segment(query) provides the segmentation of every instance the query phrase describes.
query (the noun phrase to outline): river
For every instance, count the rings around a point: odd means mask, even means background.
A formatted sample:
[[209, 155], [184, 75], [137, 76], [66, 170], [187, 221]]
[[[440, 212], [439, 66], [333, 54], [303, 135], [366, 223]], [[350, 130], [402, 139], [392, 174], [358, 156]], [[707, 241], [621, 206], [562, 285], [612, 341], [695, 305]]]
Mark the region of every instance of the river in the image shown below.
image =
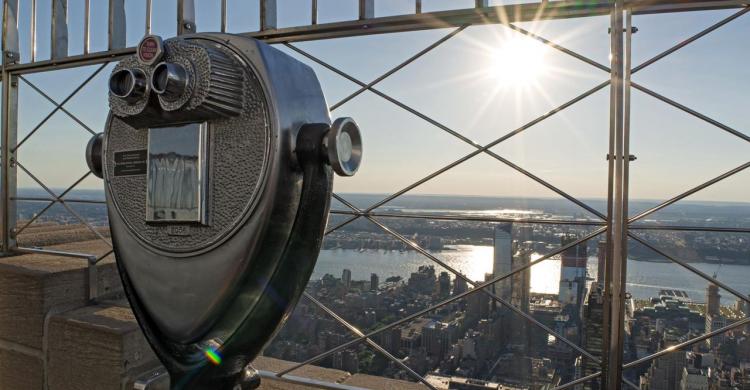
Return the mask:
[[[405, 252], [366, 250], [362, 252], [351, 250], [322, 250], [312, 278], [319, 278], [328, 273], [340, 278], [343, 269], [347, 268], [352, 270], [352, 280], [369, 280], [371, 272], [378, 274], [381, 282], [391, 276], [400, 276], [405, 279], [421, 265], [436, 265], [436, 274], [443, 270], [433, 261], [414, 251]], [[685, 290], [695, 302], [704, 302], [707, 282], [698, 276], [676, 264], [660, 262], [638, 261], [628, 260], [627, 290], [636, 298], [644, 299], [657, 295], [660, 289], [669, 288]], [[431, 252], [437, 257], [474, 280], [480, 281], [484, 279], [484, 274], [492, 271], [493, 246], [456, 245], [447, 250]], [[724, 265], [719, 268], [716, 264], [702, 263], [690, 264], [711, 276], [718, 270], [718, 279], [742, 293], [750, 294], [750, 266], [738, 265]], [[531, 292], [548, 293], [557, 293], [560, 274], [560, 259], [552, 258], [531, 267]], [[590, 257], [588, 264], [588, 274], [595, 278], [597, 266], [596, 257]], [[721, 290], [722, 304], [727, 305], [735, 301], [735, 297], [728, 292]]]

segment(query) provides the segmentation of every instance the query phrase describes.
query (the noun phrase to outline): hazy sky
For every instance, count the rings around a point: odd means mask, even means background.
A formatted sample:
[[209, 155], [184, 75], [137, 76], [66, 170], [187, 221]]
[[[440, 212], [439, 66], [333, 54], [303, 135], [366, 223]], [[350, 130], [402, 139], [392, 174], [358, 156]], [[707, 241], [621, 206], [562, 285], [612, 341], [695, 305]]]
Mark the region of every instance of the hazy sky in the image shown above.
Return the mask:
[[[486, 144], [609, 78], [608, 74], [501, 26], [472, 26], [375, 87], [479, 143]], [[633, 90], [631, 151], [639, 158], [631, 166], [631, 196], [635, 198], [666, 199], [750, 160], [750, 144], [639, 92]], [[340, 192], [392, 193], [474, 150], [471, 146], [368, 91], [333, 112], [332, 117], [351, 116], [361, 125], [365, 149], [362, 168], [354, 178], [336, 179], [335, 189]], [[750, 101], [750, 51], [746, 40], [750, 32], [750, 16], [746, 15], [633, 76], [635, 81], [699, 111], [750, 135], [750, 119], [747, 114]], [[586, 198], [606, 197], [609, 91], [607, 87], [579, 103], [499, 145], [492, 150], [573, 195]], [[301, 43], [297, 45], [367, 83], [452, 30], [448, 29]], [[59, 111], [19, 151], [19, 161], [53, 187], [65, 187], [86, 172], [83, 152], [90, 135]], [[487, 155], [480, 155], [413, 190], [413, 193], [548, 197], [557, 195]], [[634, 66], [736, 11], [732, 10], [635, 17], [634, 24], [640, 30], [633, 37], [633, 62]], [[520, 25], [608, 66], [608, 16], [524, 24]], [[64, 106], [96, 131], [102, 130], [107, 113], [106, 84], [112, 64]], [[26, 76], [60, 102], [97, 67]], [[46, 115], [53, 106], [22, 82], [20, 93], [19, 141]], [[697, 200], [750, 201], [750, 169], [690, 198]], [[532, 80], [523, 81], [499, 73], [514, 66], [505, 49], [509, 43], [532, 48], [538, 68]], [[257, 1], [229, 0], [230, 32], [257, 30]], [[314, 64], [330, 105], [357, 89], [356, 85]], [[175, 0], [154, 0], [154, 32], [166, 38], [175, 35]], [[356, 18], [356, 0], [320, 0], [320, 23]], [[92, 1], [91, 50], [103, 50], [106, 45], [106, 1]], [[81, 53], [83, 0], [69, 0], [70, 53]], [[144, 1], [127, 0], [128, 45], [136, 44], [143, 34]], [[309, 6], [299, 8], [300, 0], [279, 0], [281, 26], [305, 24], [309, 17]], [[38, 58], [49, 57], [49, 0], [38, 0]], [[218, 1], [199, 0], [197, 10], [199, 31], [216, 31], [219, 27]], [[405, 0], [376, 0], [376, 15], [409, 12], [414, 2]], [[21, 42], [24, 60], [28, 57], [28, 2], [21, 1]], [[423, 1], [425, 10], [470, 6], [474, 1]], [[102, 182], [92, 176], [80, 188], [101, 188]], [[19, 187], [35, 187], [34, 183], [19, 171]]]

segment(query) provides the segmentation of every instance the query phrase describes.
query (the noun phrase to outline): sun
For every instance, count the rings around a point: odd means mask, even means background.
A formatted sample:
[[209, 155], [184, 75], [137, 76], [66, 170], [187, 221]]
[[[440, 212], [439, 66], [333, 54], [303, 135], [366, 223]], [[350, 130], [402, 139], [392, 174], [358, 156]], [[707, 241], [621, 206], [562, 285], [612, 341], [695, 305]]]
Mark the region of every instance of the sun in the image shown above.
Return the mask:
[[491, 53], [491, 58], [490, 73], [499, 83], [511, 86], [521, 87], [536, 84], [539, 78], [547, 71], [546, 60], [546, 47], [542, 44], [522, 37], [514, 38], [508, 39], [504, 42]]

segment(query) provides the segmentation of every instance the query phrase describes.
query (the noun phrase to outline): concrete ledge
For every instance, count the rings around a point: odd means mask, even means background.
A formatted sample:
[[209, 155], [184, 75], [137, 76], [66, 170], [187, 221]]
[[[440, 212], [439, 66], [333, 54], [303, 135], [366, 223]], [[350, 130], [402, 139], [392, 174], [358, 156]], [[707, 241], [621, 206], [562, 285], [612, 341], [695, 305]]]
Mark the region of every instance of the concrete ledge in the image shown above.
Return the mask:
[[[371, 389], [376, 389], [421, 390], [427, 388], [423, 384], [363, 374], [351, 374], [342, 370], [331, 369], [308, 365], [292, 372], [290, 375], [314, 379], [320, 381], [336, 383], [356, 387]], [[262, 356], [257, 358], [252, 364], [255, 369], [276, 372], [280, 372], [293, 366], [297, 363]], [[316, 389], [316, 387], [292, 384], [280, 381], [271, 380], [263, 378], [260, 389], [270, 390], [285, 389], [301, 390]]]
[[[36, 254], [0, 258], [0, 339], [42, 351], [45, 320], [49, 313], [55, 313], [83, 306], [88, 303], [88, 289], [87, 261], [82, 259]], [[98, 264], [98, 276], [100, 296], [116, 294], [122, 290], [118, 274], [114, 262], [114, 257], [110, 255]], [[111, 249], [103, 242], [97, 240], [59, 245], [52, 248], [58, 250], [102, 255]]]
[[343, 384], [347, 385], [372, 389], [392, 389], [415, 390], [425, 390], [427, 387], [421, 383], [410, 382], [401, 380], [397, 380], [384, 377], [375, 376], [364, 374], [355, 374], [343, 382]]
[[142, 335], [131, 310], [127, 307], [104, 305], [96, 305], [73, 310], [51, 318], [49, 327], [48, 374], [49, 389], [58, 390], [78, 390], [99, 389], [103, 390], [132, 389], [135, 378], [147, 371], [158, 366], [158, 361]]
[[[322, 381], [337, 383], [341, 383], [351, 376], [348, 372], [339, 370], [331, 369], [308, 365], [292, 372], [291, 375], [302, 377], [310, 378]], [[261, 356], [256, 358], [252, 364], [255, 369], [276, 372], [282, 371], [295, 365], [297, 363]], [[304, 390], [311, 389], [317, 389], [314, 387], [292, 384], [280, 381], [271, 380], [264, 378], [261, 382], [261, 389], [273, 390], [280, 389]]]
[[41, 358], [28, 355], [9, 350], [4, 350], [0, 349], [0, 389], [38, 390], [42, 390], [44, 386], [43, 369], [43, 362]]

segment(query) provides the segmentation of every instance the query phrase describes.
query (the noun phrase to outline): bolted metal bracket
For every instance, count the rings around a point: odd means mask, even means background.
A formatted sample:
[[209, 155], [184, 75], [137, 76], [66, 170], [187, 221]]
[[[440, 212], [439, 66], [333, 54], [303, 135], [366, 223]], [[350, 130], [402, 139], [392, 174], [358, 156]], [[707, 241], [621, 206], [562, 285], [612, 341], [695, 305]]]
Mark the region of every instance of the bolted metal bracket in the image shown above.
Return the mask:
[[[628, 156], [628, 161], [632, 162], [637, 160], [637, 156], [631, 154], [631, 155]], [[612, 158], [610, 154], [608, 154], [605, 156], [605, 160], [610, 161], [608, 160], [612, 159]]]
[[[631, 28], [631, 34], [634, 34], [638, 32], [640, 30], [636, 27], [634, 26], [632, 27]], [[611, 34], [611, 27], [609, 27], [608, 30], [608, 34]], [[627, 33], [627, 29], [625, 28], [624, 27], [623, 32]]]

